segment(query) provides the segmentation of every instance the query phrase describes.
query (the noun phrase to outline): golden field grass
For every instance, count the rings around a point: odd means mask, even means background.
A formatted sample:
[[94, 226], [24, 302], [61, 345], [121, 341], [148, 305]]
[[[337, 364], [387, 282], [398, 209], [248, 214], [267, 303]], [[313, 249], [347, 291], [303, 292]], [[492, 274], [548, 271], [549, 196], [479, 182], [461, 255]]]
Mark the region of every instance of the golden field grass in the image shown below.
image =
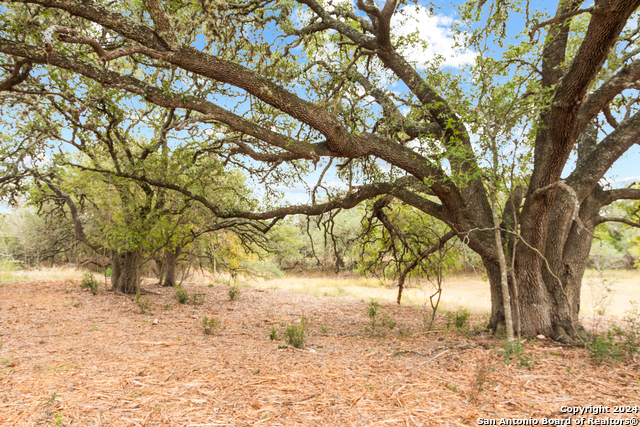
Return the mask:
[[[282, 278], [265, 279], [252, 277], [238, 279], [240, 286], [267, 289], [281, 289], [318, 297], [327, 297], [339, 299], [368, 301], [375, 298], [383, 303], [395, 303], [397, 296], [397, 289], [392, 281], [385, 281], [372, 277], [364, 277], [341, 273], [337, 275], [330, 272], [325, 274], [293, 275], [286, 275]], [[597, 313], [604, 307], [604, 315], [622, 318], [627, 311], [631, 309], [633, 300], [640, 303], [640, 270], [609, 270], [601, 274], [594, 270], [588, 270], [583, 281], [581, 315], [591, 315]], [[477, 314], [488, 313], [490, 309], [489, 283], [479, 275], [465, 275], [455, 274], [444, 277], [442, 294], [439, 309], [443, 311], [451, 311], [464, 308]], [[0, 284], [21, 281], [44, 279], [80, 279], [88, 270], [73, 266], [55, 266], [28, 270], [0, 270]], [[434, 289], [426, 280], [418, 281], [414, 280], [408, 284], [403, 293], [402, 305], [420, 306], [427, 302]], [[193, 285], [207, 285], [215, 281], [210, 275], [197, 272], [186, 283]], [[224, 274], [218, 274], [216, 282], [229, 283], [230, 277]], [[146, 279], [145, 282], [150, 283], [155, 279]]]
[[[248, 280], [250, 286], [262, 288], [284, 289], [309, 295], [348, 299], [353, 298], [365, 301], [375, 298], [381, 302], [394, 303], [397, 297], [397, 289], [392, 282], [383, 282], [374, 278], [334, 275], [330, 273], [322, 277], [304, 276], [287, 276], [283, 278], [266, 280]], [[598, 302], [604, 294], [609, 295], [604, 305], [606, 316], [621, 317], [632, 308], [631, 302], [636, 301], [640, 304], [640, 270], [610, 270], [601, 275], [595, 271], [591, 270], [586, 273], [583, 281], [581, 315], [592, 315], [602, 308], [603, 304]], [[439, 308], [448, 311], [464, 308], [476, 313], [490, 313], [490, 284], [479, 275], [452, 275], [444, 278], [442, 295]], [[402, 304], [420, 306], [426, 302], [434, 289], [427, 281], [420, 284], [415, 283], [403, 292]]]
[[6, 283], [44, 279], [74, 279], [81, 278], [83, 274], [87, 272], [87, 270], [73, 266], [55, 266], [51, 267], [42, 267], [28, 270], [10, 269], [0, 269], [0, 285]]

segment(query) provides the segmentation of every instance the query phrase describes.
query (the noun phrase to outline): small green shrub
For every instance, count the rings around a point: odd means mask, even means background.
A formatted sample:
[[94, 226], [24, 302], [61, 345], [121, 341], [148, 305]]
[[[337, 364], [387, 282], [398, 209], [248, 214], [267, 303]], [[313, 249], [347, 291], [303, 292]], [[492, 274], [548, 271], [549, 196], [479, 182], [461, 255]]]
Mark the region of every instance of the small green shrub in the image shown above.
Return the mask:
[[186, 304], [189, 300], [189, 294], [186, 290], [179, 286], [177, 286], [174, 291], [177, 302], [181, 304]]
[[496, 368], [493, 366], [488, 366], [484, 364], [476, 366], [476, 372], [474, 386], [476, 392], [482, 392], [485, 388], [485, 384], [491, 384], [488, 379], [491, 372], [495, 371]]
[[371, 320], [373, 330], [374, 328], [375, 330], [376, 323], [376, 319], [380, 306], [378, 300], [374, 298], [370, 300], [367, 306], [366, 311], [368, 316]]
[[479, 335], [484, 332], [489, 330], [488, 329], [489, 316], [483, 316], [483, 319], [479, 320], [479, 322], [474, 324], [467, 333], [467, 336], [472, 336]]
[[194, 293], [189, 295], [191, 302], [195, 305], [200, 305], [204, 304], [205, 300], [206, 294], [202, 293]]
[[88, 272], [83, 275], [82, 282], [80, 286], [83, 289], [89, 289], [94, 295], [96, 294], [98, 290], [98, 286], [99, 286], [97, 281], [92, 273]]
[[385, 336], [385, 332], [380, 328], [385, 326], [390, 330], [396, 328], [396, 322], [392, 319], [385, 313], [380, 316], [380, 310], [381, 306], [377, 299], [373, 298], [367, 305], [366, 311], [367, 315], [371, 320], [370, 324], [365, 326], [365, 331], [370, 332], [374, 335], [379, 336]]
[[138, 293], [134, 299], [137, 305], [140, 310], [141, 314], [145, 313], [149, 310], [150, 304], [148, 297], [142, 297], [140, 293]]
[[385, 316], [384, 321], [384, 322], [389, 329], [394, 329], [396, 325], [396, 323], [394, 320], [387, 316]]
[[589, 351], [591, 359], [597, 364], [602, 364], [606, 362], [617, 362], [622, 360], [623, 352], [620, 345], [616, 341], [616, 336], [623, 331], [620, 329], [612, 328], [610, 331], [599, 334], [593, 334], [590, 341], [587, 344], [587, 350]]
[[494, 382], [489, 380], [489, 374], [495, 370], [495, 366], [489, 366], [484, 364], [476, 365], [476, 371], [475, 380], [473, 384], [473, 388], [469, 396], [471, 402], [477, 402], [479, 394], [485, 390], [485, 386], [493, 384]]
[[306, 330], [305, 326], [306, 322], [304, 316], [301, 321], [299, 326], [294, 324], [288, 326], [285, 331], [285, 343], [292, 346], [296, 348], [304, 348]]
[[447, 327], [454, 327], [459, 330], [466, 326], [471, 314], [468, 310], [464, 309], [460, 309], [454, 312], [447, 312], [446, 315], [447, 323]]
[[202, 328], [205, 335], [211, 335], [216, 328], [219, 327], [219, 323], [216, 319], [212, 318], [204, 317], [201, 321]]
[[500, 352], [502, 356], [504, 363], [508, 365], [512, 362], [517, 363], [518, 367], [525, 367], [529, 369], [532, 369], [536, 361], [530, 355], [525, 352], [521, 342], [516, 339], [511, 341], [506, 340], [504, 341], [503, 348]]
[[191, 303], [195, 305], [199, 305], [204, 304], [206, 294], [202, 293], [190, 293], [180, 286], [176, 286], [174, 293], [176, 299], [178, 303], [182, 304], [186, 304]]
[[229, 285], [228, 294], [231, 301], [237, 300], [240, 296], [241, 292], [240, 288], [238, 284], [232, 284], [234, 285]]
[[269, 334], [269, 339], [273, 341], [278, 340], [278, 335], [275, 327], [272, 327]]
[[640, 308], [635, 301], [631, 301], [632, 309], [625, 313], [624, 320], [627, 324], [624, 330], [624, 340], [622, 346], [625, 353], [630, 357], [632, 357], [640, 351]]
[[20, 270], [20, 265], [18, 262], [11, 260], [2, 259], [1, 261], [0, 259], [0, 271], [11, 272]]
[[614, 325], [607, 332], [599, 334], [590, 334], [586, 343], [586, 347], [590, 354], [591, 359], [598, 364], [602, 364], [608, 362], [617, 362], [622, 361], [625, 357], [632, 358], [640, 351], [640, 310], [635, 302], [631, 302], [633, 308], [625, 313], [624, 320], [626, 324], [624, 328]]

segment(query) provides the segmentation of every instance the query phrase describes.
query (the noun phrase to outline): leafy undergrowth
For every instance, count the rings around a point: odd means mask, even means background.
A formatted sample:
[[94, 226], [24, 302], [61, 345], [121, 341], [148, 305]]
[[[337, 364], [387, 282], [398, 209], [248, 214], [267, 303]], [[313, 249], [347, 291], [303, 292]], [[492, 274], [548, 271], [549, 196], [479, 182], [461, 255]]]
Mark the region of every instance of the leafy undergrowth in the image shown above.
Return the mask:
[[[188, 292], [206, 293], [202, 305], [177, 304], [173, 289], [151, 288], [161, 295], [147, 295], [149, 306], [142, 314], [135, 300], [112, 295], [101, 286], [95, 295], [79, 288], [80, 280], [37, 280], [6, 284], [0, 292], [0, 425], [15, 426], [53, 425], [110, 426], [283, 425], [287, 426], [444, 425], [477, 425], [477, 418], [568, 418], [561, 411], [561, 406], [621, 405], [638, 403], [640, 396], [640, 369], [636, 363], [594, 364], [585, 350], [564, 347], [545, 339], [506, 349], [501, 341], [478, 331], [476, 315], [467, 320], [469, 327], [459, 328], [444, 315], [437, 317], [436, 330], [423, 334], [423, 318], [420, 310], [389, 304], [376, 305], [376, 319], [383, 315], [394, 321], [394, 329], [384, 325], [384, 334], [372, 332], [371, 303], [297, 294], [282, 290], [245, 288], [239, 300], [230, 302], [227, 285], [187, 288]], [[302, 349], [286, 344], [287, 327], [304, 328]]]

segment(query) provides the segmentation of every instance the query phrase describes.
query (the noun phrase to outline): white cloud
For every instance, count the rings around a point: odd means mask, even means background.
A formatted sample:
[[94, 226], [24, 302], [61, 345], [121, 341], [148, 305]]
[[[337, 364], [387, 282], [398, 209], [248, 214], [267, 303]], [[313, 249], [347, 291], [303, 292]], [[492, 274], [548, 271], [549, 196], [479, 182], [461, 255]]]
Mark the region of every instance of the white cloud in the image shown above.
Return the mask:
[[455, 41], [450, 27], [454, 21], [451, 17], [433, 15], [425, 8], [415, 5], [410, 5], [403, 8], [396, 13], [392, 19], [392, 34], [398, 36], [408, 36], [415, 33], [419, 39], [427, 43], [426, 48], [415, 43], [400, 50], [408, 61], [416, 63], [419, 68], [423, 68], [427, 62], [432, 61], [437, 55], [441, 55], [444, 59], [442, 66], [459, 67], [474, 61], [477, 55], [475, 52], [461, 49], [455, 46]]
[[608, 181], [612, 184], [630, 184], [634, 182], [640, 182], [640, 176], [628, 176], [630, 177], [619, 178]]

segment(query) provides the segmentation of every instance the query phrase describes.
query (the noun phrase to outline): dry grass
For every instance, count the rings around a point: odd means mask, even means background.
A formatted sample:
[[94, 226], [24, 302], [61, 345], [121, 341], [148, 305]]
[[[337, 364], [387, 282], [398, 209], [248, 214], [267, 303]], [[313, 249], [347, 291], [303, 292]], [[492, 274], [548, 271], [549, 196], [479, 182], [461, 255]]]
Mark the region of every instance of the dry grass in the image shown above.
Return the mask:
[[[328, 273], [323, 275], [294, 276], [290, 275], [280, 278], [266, 280], [258, 278], [239, 278], [239, 283], [245, 287], [254, 287], [264, 289], [283, 289], [314, 296], [327, 296], [339, 299], [354, 299], [362, 301], [368, 301], [375, 298], [382, 302], [391, 303], [396, 302], [397, 290], [391, 281], [384, 282], [375, 278], [350, 275]], [[608, 270], [602, 275], [594, 270], [587, 270], [583, 283], [582, 292], [581, 314], [587, 316], [597, 314], [602, 308], [598, 302], [602, 289], [603, 279], [611, 290], [609, 299], [605, 308], [605, 315], [620, 318], [631, 308], [631, 301], [640, 302], [640, 270]], [[478, 275], [449, 275], [444, 281], [440, 310], [449, 311], [465, 308], [478, 314], [491, 312], [489, 283]], [[73, 266], [56, 266], [27, 270], [0, 270], [0, 284], [18, 281], [46, 279], [79, 279], [87, 270]], [[413, 285], [403, 291], [403, 305], [422, 306], [433, 288], [428, 282], [416, 283], [414, 279]], [[205, 271], [195, 270], [190, 272], [184, 283], [190, 285], [207, 285], [215, 282], [213, 275]], [[231, 282], [230, 275], [219, 274], [216, 278], [218, 282]], [[147, 284], [155, 282], [155, 279], [146, 279]], [[103, 283], [102, 276], [96, 275], [97, 279]]]
[[599, 310], [597, 303], [593, 302], [597, 300], [604, 279], [611, 290], [610, 301], [605, 309], [605, 315], [621, 318], [626, 312], [632, 308], [631, 302], [634, 301], [640, 303], [640, 270], [608, 270], [601, 276], [596, 270], [590, 270], [586, 272], [582, 288], [581, 314], [592, 315]]
[[[391, 282], [382, 282], [376, 279], [351, 276], [328, 275], [323, 277], [311, 276], [312, 277], [296, 276], [267, 280], [247, 280], [253, 286], [265, 289], [284, 289], [309, 295], [353, 299], [368, 301], [373, 298], [388, 303], [395, 303], [398, 289], [393, 287]], [[462, 307], [477, 313], [489, 313], [491, 308], [489, 282], [476, 275], [453, 275], [445, 278], [440, 308], [449, 311]], [[631, 307], [632, 300], [640, 303], [640, 270], [610, 270], [603, 276], [612, 290], [610, 302], [606, 308], [606, 315], [621, 318]], [[600, 308], [594, 303], [594, 295], [598, 287], [592, 285], [602, 283], [603, 277], [593, 270], [588, 270], [583, 281], [582, 294], [581, 315], [591, 315]], [[415, 285], [403, 292], [403, 304], [408, 305], [419, 306], [423, 304], [433, 288], [428, 282], [423, 282], [422, 287]]]
[[[322, 277], [295, 276], [278, 279], [248, 281], [253, 286], [265, 289], [283, 289], [315, 296], [327, 296], [337, 298], [357, 299], [363, 301], [368, 301], [374, 298], [387, 303], [395, 303], [397, 296], [397, 289], [391, 281], [384, 282], [374, 278], [366, 278], [354, 276], [336, 276], [329, 275]], [[452, 310], [463, 307], [479, 313], [490, 311], [489, 283], [475, 276], [453, 276], [445, 280], [440, 307], [444, 310]], [[424, 289], [415, 284], [403, 292], [403, 304], [418, 306], [422, 305], [432, 288], [430, 284], [423, 282]]]
[[[37, 280], [3, 285], [0, 309], [0, 425], [5, 426], [248, 426], [476, 426], [478, 418], [568, 418], [559, 411], [562, 405], [636, 405], [640, 397], [640, 367], [635, 363], [599, 367], [591, 364], [584, 350], [567, 348], [545, 340], [527, 344], [525, 353], [535, 361], [531, 369], [503, 363], [499, 350], [502, 342], [484, 334], [470, 338], [457, 331], [444, 329], [444, 319], [438, 316], [435, 333], [423, 334], [421, 313], [413, 308], [383, 303], [381, 309], [398, 324], [380, 337], [363, 331], [368, 323], [366, 304], [351, 298], [315, 297], [283, 290], [245, 288], [239, 301], [228, 301], [227, 286], [187, 286], [187, 291], [206, 293], [204, 305], [178, 305], [171, 289], [150, 287], [156, 294], [148, 295], [152, 314], [142, 314], [132, 299], [113, 295], [101, 288], [97, 295], [79, 289], [79, 280]], [[305, 349], [281, 348], [283, 342], [268, 339], [271, 327], [281, 332], [292, 323], [298, 323], [303, 315], [309, 319]], [[203, 333], [201, 322], [205, 316], [221, 325], [209, 335]], [[629, 415], [607, 414], [615, 419]]]
[[8, 269], [0, 269], [0, 284], [19, 281], [45, 279], [76, 279], [81, 277], [87, 270], [73, 266], [66, 265], [64, 266], [42, 267], [28, 270]]

